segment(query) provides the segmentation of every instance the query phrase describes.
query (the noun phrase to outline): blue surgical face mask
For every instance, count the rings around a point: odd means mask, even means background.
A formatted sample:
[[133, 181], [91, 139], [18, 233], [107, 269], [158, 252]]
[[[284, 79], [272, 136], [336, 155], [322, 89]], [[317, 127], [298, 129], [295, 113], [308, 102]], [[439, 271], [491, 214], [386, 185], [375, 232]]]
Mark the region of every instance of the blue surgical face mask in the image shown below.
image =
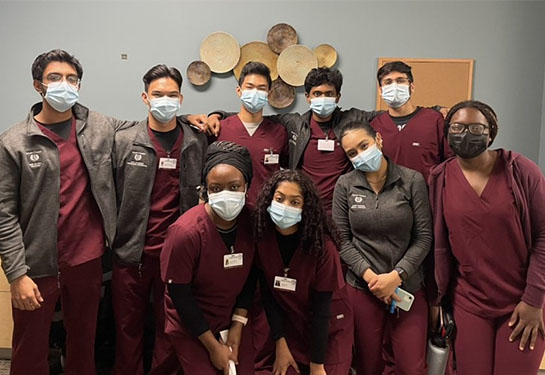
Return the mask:
[[47, 90], [44, 96], [46, 100], [56, 111], [61, 112], [65, 112], [74, 106], [74, 104], [79, 100], [79, 95], [78, 88], [69, 84], [63, 80], [64, 81], [50, 83], [46, 85], [44, 84], [47, 88]]
[[158, 121], [162, 123], [167, 123], [173, 119], [177, 114], [177, 113], [180, 108], [180, 98], [173, 98], [166, 96], [158, 98], [154, 98], [149, 100], [150, 106], [149, 110], [153, 117]]
[[398, 108], [404, 105], [410, 98], [410, 94], [409, 85], [393, 83], [382, 87], [382, 97], [385, 102], [389, 106], [393, 108]]
[[382, 162], [382, 153], [374, 143], [364, 151], [360, 152], [358, 155], [351, 159], [350, 159], [355, 169], [358, 169], [364, 172], [375, 172], [379, 170]]
[[302, 209], [289, 206], [278, 202], [273, 200], [270, 205], [267, 209], [273, 222], [281, 229], [286, 229], [293, 226], [298, 223], [302, 220]]
[[320, 97], [311, 99], [310, 107], [313, 112], [320, 117], [327, 117], [333, 113], [337, 106], [336, 97]]
[[265, 91], [254, 89], [250, 90], [243, 90], [240, 98], [244, 107], [251, 113], [256, 113], [262, 110], [268, 101], [268, 93]]

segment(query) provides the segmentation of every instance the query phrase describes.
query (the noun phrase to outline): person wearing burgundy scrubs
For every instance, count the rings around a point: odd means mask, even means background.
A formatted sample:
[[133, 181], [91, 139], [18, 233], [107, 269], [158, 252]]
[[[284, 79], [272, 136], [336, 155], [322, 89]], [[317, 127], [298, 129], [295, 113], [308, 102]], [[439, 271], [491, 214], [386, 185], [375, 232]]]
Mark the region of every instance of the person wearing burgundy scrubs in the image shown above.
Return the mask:
[[276, 173], [266, 182], [259, 196], [255, 214], [257, 242], [256, 262], [267, 315], [276, 344], [275, 358], [271, 374], [278, 375], [293, 374], [297, 371], [303, 374], [320, 375], [347, 375], [350, 369], [353, 339], [353, 319], [337, 248], [338, 236], [331, 219], [324, 210], [316, 188], [308, 176], [298, 170], [285, 170]]
[[[453, 155], [446, 141], [444, 130], [444, 119], [442, 114], [434, 109], [415, 106], [412, 101], [415, 85], [411, 67], [400, 61], [385, 63], [377, 72], [377, 79], [382, 98], [388, 106], [388, 110], [375, 117], [371, 123], [372, 127], [381, 134], [383, 141], [383, 151], [394, 163], [421, 172], [427, 182], [430, 169]], [[436, 291], [433, 272], [433, 252], [430, 252], [425, 264], [426, 291], [430, 300], [436, 297]], [[388, 363], [384, 374], [394, 374], [391, 346], [391, 341], [387, 332], [385, 339], [385, 356]]]
[[240, 113], [228, 117], [221, 121], [221, 129], [217, 137], [217, 141], [231, 141], [244, 146], [249, 150], [252, 159], [253, 171], [252, 185], [248, 192], [248, 198], [247, 203], [250, 208], [254, 208], [257, 195], [265, 181], [276, 171], [288, 167], [288, 147], [286, 130], [282, 125], [263, 116], [263, 109], [267, 102], [267, 96], [271, 86], [270, 69], [265, 65], [258, 62], [249, 62], [242, 69], [236, 91], [241, 100]]
[[434, 216], [435, 252], [435, 275], [439, 291], [436, 303], [452, 303], [457, 331], [454, 342], [458, 375], [533, 375], [537, 373], [545, 349], [543, 319], [545, 295], [545, 178], [535, 163], [521, 155], [504, 149], [489, 150], [498, 130], [497, 116], [491, 107], [479, 101], [466, 101], [453, 106], [446, 117], [448, 143], [457, 156], [432, 169], [429, 182], [431, 202]]
[[443, 115], [439, 111], [414, 105], [412, 98], [415, 88], [414, 79], [411, 67], [400, 61], [385, 63], [377, 72], [377, 78], [382, 98], [388, 106], [388, 110], [375, 117], [370, 125], [383, 137], [384, 151], [394, 163], [420, 172], [427, 182], [430, 169], [453, 155], [445, 139]]
[[92, 111], [77, 103], [83, 70], [80, 62], [66, 51], [54, 50], [38, 55], [32, 66], [34, 88], [43, 98], [42, 102], [33, 106], [26, 120], [17, 123], [0, 136], [0, 253], [3, 269], [10, 284], [14, 325], [10, 373], [16, 375], [48, 375], [49, 332], [58, 299], [62, 304], [62, 315], [67, 334], [64, 373], [71, 375], [95, 375], [94, 348], [98, 308], [101, 293], [102, 267], [101, 256], [112, 241], [115, 230], [115, 195], [111, 165], [111, 154], [115, 129], [120, 125], [114, 120]]
[[172, 345], [165, 333], [164, 285], [160, 276], [159, 258], [168, 227], [184, 212], [198, 204], [197, 187], [200, 183], [203, 162], [207, 144], [206, 136], [191, 128], [176, 116], [183, 98], [181, 93], [182, 77], [178, 69], [156, 64], [143, 77], [145, 91], [141, 96], [149, 111], [147, 119], [133, 127], [116, 132], [114, 148], [114, 175], [118, 200], [117, 231], [113, 246], [115, 257], [112, 278], [112, 297], [116, 327], [116, 353], [113, 374], [144, 375], [143, 355], [144, 329], [150, 296], [152, 292], [155, 329], [155, 337], [150, 374], [166, 375], [177, 374], [180, 367]]
[[[381, 375], [385, 365], [382, 354], [385, 333], [390, 332], [395, 363], [395, 374], [427, 375], [426, 358], [428, 315], [427, 297], [423, 290], [424, 281], [422, 271], [422, 264], [430, 249], [432, 238], [432, 220], [425, 181], [419, 172], [397, 165], [382, 153], [382, 138], [370, 125], [360, 122], [353, 122], [345, 126], [341, 135], [341, 144], [356, 170], [340, 177], [335, 188], [333, 203], [333, 218], [339, 229], [342, 242], [340, 255], [348, 267], [347, 278], [349, 294], [354, 312], [355, 330], [355, 365], [358, 375]], [[389, 311], [392, 306], [392, 300], [401, 301], [395, 291], [398, 287], [412, 294], [415, 298], [409, 311]]]
[[[213, 375], [220, 374], [229, 375], [229, 360], [237, 363], [237, 374], [253, 374], [254, 367], [251, 331], [242, 327], [248, 322], [247, 313], [254, 291], [244, 293], [252, 266], [255, 248], [252, 223], [249, 212], [245, 206], [245, 199], [252, 177], [252, 166], [248, 149], [231, 142], [217, 141], [210, 145], [207, 152], [202, 174], [204, 188], [202, 197], [206, 202], [187, 211], [173, 224], [169, 227], [161, 255], [161, 277], [167, 285], [166, 296], [166, 332], [173, 344], [185, 374]], [[228, 330], [227, 338], [219, 339], [223, 330]]]
[[[369, 112], [353, 108], [349, 110], [342, 110], [336, 107], [341, 97], [342, 75], [337, 69], [323, 68], [317, 68], [310, 71], [305, 80], [305, 94], [310, 110], [303, 114], [295, 113], [268, 116], [264, 118], [285, 126], [287, 132], [289, 144], [289, 169], [302, 169], [309, 175], [317, 187], [327, 212], [331, 215], [331, 205], [334, 187], [338, 177], [351, 169], [350, 163], [347, 159], [338, 142], [340, 130], [346, 123], [357, 120], [369, 122], [379, 113], [374, 111]], [[218, 120], [219, 117], [225, 118], [231, 114], [221, 111], [214, 111], [208, 119], [208, 126], [215, 132], [221, 131], [221, 124]], [[194, 125], [200, 125], [198, 121], [194, 121], [191, 117], [187, 119]]]

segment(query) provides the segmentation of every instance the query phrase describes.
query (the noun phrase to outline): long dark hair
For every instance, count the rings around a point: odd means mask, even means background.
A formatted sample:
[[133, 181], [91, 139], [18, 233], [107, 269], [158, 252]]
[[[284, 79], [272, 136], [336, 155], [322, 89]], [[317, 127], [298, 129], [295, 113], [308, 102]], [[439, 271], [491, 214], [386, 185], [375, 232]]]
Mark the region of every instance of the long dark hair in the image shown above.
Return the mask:
[[269, 228], [274, 227], [274, 225], [267, 210], [273, 199], [274, 194], [279, 184], [283, 182], [291, 182], [295, 183], [300, 187], [304, 200], [302, 216], [302, 220], [299, 224], [299, 230], [304, 251], [310, 254], [319, 256], [324, 253], [323, 241], [325, 237], [330, 237], [338, 248], [340, 247], [340, 238], [337, 230], [331, 218], [329, 217], [324, 208], [316, 188], [312, 180], [300, 171], [296, 170], [281, 170], [273, 174], [265, 183], [258, 196], [254, 215], [255, 217], [255, 230], [257, 239], [261, 239]]

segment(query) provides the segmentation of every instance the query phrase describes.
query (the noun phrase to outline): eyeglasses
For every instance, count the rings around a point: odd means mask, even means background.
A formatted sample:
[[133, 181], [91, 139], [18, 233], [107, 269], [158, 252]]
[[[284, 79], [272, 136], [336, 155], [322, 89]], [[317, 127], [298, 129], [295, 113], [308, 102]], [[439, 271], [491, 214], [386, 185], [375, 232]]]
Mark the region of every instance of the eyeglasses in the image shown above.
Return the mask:
[[452, 123], [449, 125], [448, 132], [451, 134], [459, 134], [463, 133], [467, 130], [470, 134], [477, 135], [481, 135], [483, 134], [485, 130], [489, 129], [488, 126], [480, 123], [467, 124], [457, 123]]
[[400, 78], [393, 79], [389, 78], [385, 79], [382, 81], [382, 85], [389, 85], [395, 82], [397, 84], [409, 84], [410, 82], [411, 81], [407, 78], [403, 77], [398, 77]]
[[[51, 82], [52, 83], [60, 82], [62, 81], [64, 77], [62, 74], [55, 73], [51, 73], [46, 76], [47, 81]], [[75, 75], [70, 75], [66, 77], [66, 79], [67, 83], [73, 86], [78, 86], [80, 83], [80, 79]]]

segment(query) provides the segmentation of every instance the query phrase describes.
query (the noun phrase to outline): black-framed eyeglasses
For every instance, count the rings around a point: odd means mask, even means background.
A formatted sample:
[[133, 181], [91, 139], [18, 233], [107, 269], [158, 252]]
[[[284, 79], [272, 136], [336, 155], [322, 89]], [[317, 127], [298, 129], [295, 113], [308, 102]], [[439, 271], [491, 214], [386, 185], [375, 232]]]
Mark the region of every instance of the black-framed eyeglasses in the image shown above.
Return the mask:
[[449, 125], [448, 132], [451, 134], [461, 134], [468, 130], [470, 134], [476, 135], [480, 135], [484, 134], [485, 130], [490, 129], [487, 125], [479, 123], [466, 124], [460, 123], [452, 123]]

